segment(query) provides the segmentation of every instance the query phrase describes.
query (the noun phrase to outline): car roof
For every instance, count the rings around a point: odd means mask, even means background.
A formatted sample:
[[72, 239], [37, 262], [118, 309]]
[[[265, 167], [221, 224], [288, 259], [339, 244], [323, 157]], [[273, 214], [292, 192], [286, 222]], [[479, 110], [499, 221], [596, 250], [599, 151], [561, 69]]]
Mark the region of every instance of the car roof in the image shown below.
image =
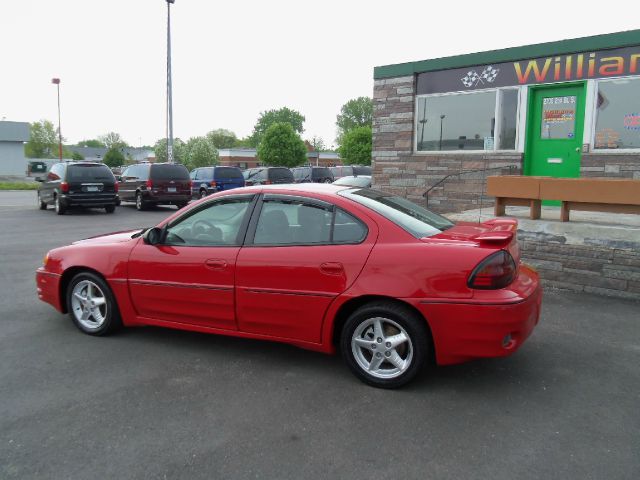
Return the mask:
[[259, 185], [239, 188], [223, 191], [227, 194], [257, 193], [262, 192], [266, 193], [273, 192], [292, 194], [305, 194], [309, 193], [331, 195], [337, 194], [338, 191], [353, 189], [353, 186], [345, 186], [329, 184], [311, 183], [302, 183], [300, 184], [283, 184]]

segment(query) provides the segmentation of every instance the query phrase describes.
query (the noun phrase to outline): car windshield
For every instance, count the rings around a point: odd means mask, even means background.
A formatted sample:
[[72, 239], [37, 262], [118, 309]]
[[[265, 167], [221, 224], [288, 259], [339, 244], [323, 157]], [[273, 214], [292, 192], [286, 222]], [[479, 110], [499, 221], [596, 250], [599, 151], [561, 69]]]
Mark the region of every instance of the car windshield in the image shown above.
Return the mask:
[[343, 177], [333, 183], [336, 185], [346, 186], [361, 187], [367, 187], [371, 185], [371, 176], [352, 176], [350, 177]]
[[188, 180], [190, 179], [188, 171], [184, 165], [174, 164], [176, 165], [164, 164], [156, 164], [151, 167], [151, 175], [152, 179], [157, 180]]
[[83, 181], [94, 181], [113, 180], [114, 178], [112, 173], [109, 168], [105, 165], [79, 164], [81, 165], [70, 165], [68, 168], [67, 179], [72, 182]]
[[449, 228], [455, 225], [445, 218], [413, 203], [401, 197], [370, 189], [350, 189], [338, 192], [338, 194], [357, 202], [373, 210], [399, 226], [417, 238], [429, 237]]

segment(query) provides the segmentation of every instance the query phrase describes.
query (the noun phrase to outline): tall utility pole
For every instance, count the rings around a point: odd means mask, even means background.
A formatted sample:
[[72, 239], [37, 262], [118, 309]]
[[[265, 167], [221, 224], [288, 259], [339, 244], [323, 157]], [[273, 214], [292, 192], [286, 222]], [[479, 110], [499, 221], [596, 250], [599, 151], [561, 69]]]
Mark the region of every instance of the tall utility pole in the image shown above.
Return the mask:
[[53, 78], [51, 83], [57, 85], [57, 89], [58, 111], [58, 123], [59, 143], [59, 160], [62, 162], [63, 157], [61, 127], [60, 101], [60, 78]]
[[170, 164], [174, 162], [173, 153], [173, 129], [172, 106], [172, 82], [171, 59], [171, 44], [170, 21], [170, 7], [176, 0], [166, 0], [167, 6], [167, 160]]

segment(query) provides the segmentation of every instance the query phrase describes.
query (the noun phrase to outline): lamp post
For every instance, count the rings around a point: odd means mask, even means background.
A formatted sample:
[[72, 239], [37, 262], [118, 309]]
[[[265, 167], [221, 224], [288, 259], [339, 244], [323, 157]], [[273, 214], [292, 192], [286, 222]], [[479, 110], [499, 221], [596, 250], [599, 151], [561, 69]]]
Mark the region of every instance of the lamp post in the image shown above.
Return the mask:
[[50, 81], [57, 86], [57, 90], [58, 112], [58, 123], [59, 143], [59, 160], [62, 161], [62, 144], [61, 125], [60, 102], [60, 78], [54, 78]]
[[171, 44], [170, 21], [170, 10], [171, 4], [175, 3], [175, 0], [166, 0], [167, 6], [167, 160], [169, 163], [173, 163], [173, 129], [172, 106], [172, 82], [171, 59]]
[[440, 128], [439, 147], [440, 152], [442, 149], [442, 145], [443, 127], [443, 121], [446, 116], [447, 115], [441, 114], [440, 117]]

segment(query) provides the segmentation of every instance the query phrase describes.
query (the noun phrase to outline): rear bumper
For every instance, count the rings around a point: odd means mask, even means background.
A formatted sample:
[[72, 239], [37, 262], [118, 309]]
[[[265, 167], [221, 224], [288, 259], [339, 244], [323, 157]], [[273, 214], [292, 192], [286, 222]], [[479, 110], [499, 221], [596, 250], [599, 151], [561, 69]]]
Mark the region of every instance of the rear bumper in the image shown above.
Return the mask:
[[478, 297], [466, 302], [443, 302], [423, 300], [414, 303], [428, 321], [433, 337], [437, 364], [441, 365], [461, 363], [476, 358], [501, 357], [513, 354], [525, 341], [538, 323], [541, 309], [542, 293], [537, 273], [525, 266], [521, 266], [517, 281], [505, 290], [510, 290], [509, 300], [492, 302], [490, 296], [492, 292], [484, 291]]
[[81, 195], [61, 195], [60, 200], [64, 206], [69, 207], [77, 206], [92, 207], [103, 207], [112, 205], [115, 206], [118, 202], [118, 195], [114, 193], [115, 194], [105, 194], [85, 196]]
[[61, 275], [45, 271], [41, 266], [36, 272], [36, 283], [38, 298], [44, 302], [48, 303], [61, 312], [63, 312], [60, 295], [60, 285]]
[[143, 200], [148, 203], [159, 204], [170, 204], [174, 205], [179, 204], [185, 204], [189, 202], [192, 198], [191, 193], [182, 193], [182, 192], [173, 194], [165, 193], [160, 194], [145, 192], [143, 192]]

